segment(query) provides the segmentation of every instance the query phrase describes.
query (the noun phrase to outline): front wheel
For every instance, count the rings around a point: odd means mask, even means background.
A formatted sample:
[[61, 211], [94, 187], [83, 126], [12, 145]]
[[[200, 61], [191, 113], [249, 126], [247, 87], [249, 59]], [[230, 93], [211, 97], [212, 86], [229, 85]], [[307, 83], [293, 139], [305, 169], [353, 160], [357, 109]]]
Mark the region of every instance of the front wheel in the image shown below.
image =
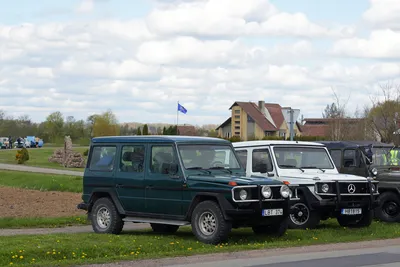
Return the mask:
[[115, 234], [119, 234], [123, 229], [124, 223], [117, 209], [111, 199], [106, 197], [96, 200], [95, 202], [89, 216], [91, 221], [93, 230], [97, 233]]
[[367, 227], [371, 225], [374, 215], [374, 214], [373, 210], [363, 210], [363, 215], [359, 216], [339, 215], [337, 219], [338, 223], [343, 227], [358, 228]]
[[314, 211], [311, 211], [310, 209], [305, 202], [299, 202], [295, 204], [291, 207], [291, 208], [289, 216], [289, 228], [292, 229], [312, 229], [316, 227], [319, 223], [320, 221], [320, 217], [318, 213]]
[[231, 222], [226, 221], [221, 210], [219, 206], [216, 202], [212, 201], [205, 201], [198, 204], [195, 208], [192, 214], [191, 222], [193, 234], [197, 237], [198, 240], [204, 243], [208, 244], [212, 244], [216, 245], [226, 240], [231, 230], [232, 226]]
[[375, 210], [376, 217], [380, 220], [386, 222], [400, 222], [400, 200], [398, 195], [392, 192], [383, 192], [379, 197], [380, 205]]

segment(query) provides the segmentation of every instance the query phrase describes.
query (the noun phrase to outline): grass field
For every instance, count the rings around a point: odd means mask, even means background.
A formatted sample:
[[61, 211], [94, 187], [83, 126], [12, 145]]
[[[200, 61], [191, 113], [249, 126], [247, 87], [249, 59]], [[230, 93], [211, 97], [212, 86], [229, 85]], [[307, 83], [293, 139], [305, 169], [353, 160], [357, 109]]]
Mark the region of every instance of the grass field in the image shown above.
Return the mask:
[[[83, 171], [84, 168], [65, 168], [56, 163], [52, 163], [48, 161], [48, 158], [53, 155], [54, 151], [59, 148], [55, 147], [50, 148], [34, 148], [28, 149], [30, 158], [24, 165], [31, 166], [48, 168], [63, 169], [67, 169], [79, 171]], [[0, 163], [11, 164], [17, 164], [15, 157], [17, 150], [13, 149], [12, 150], [6, 149], [2, 149], [0, 152]], [[88, 148], [86, 147], [75, 147], [74, 150], [75, 151], [82, 153]]]
[[343, 229], [333, 219], [321, 224], [320, 229], [312, 230], [289, 230], [282, 238], [274, 238], [266, 236], [254, 235], [250, 229], [241, 229], [233, 231], [227, 243], [216, 246], [212, 245], [206, 245], [197, 241], [191, 232], [190, 227], [183, 227], [174, 235], [157, 235], [148, 230], [144, 230], [132, 232], [124, 232], [120, 235], [104, 235], [91, 233], [79, 234], [61, 234], [1, 237], [0, 242], [0, 266], [8, 265], [21, 266], [27, 265], [36, 266], [46, 266], [96, 263], [120, 260], [150, 259], [168, 257], [221, 252], [230, 252], [242, 250], [274, 248], [280, 247], [299, 246], [329, 243], [347, 242], [400, 237], [400, 224], [389, 224], [374, 222], [369, 228], [359, 229]]
[[77, 176], [63, 175], [59, 175], [49, 174], [20, 172], [0, 170], [0, 185], [4, 186], [13, 187], [43, 191], [50, 191], [71, 192], [78, 193], [82, 192], [82, 177]]
[[29, 228], [53, 228], [70, 226], [81, 225], [86, 225], [90, 223], [87, 219], [87, 216], [76, 216], [74, 217], [69, 217], [47, 218], [39, 218], [41, 217], [35, 218], [0, 218], [0, 229], [8, 229]]

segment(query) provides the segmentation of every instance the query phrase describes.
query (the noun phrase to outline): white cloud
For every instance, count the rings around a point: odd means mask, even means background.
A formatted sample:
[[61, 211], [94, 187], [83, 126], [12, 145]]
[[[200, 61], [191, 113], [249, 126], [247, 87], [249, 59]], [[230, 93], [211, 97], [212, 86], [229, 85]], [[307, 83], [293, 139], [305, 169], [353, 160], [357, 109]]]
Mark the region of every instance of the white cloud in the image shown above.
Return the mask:
[[363, 14], [363, 18], [369, 23], [373, 25], [374, 27], [383, 28], [400, 29], [400, 19], [399, 15], [400, 11], [400, 2], [397, 0], [370, 0], [370, 6], [368, 10]]
[[77, 6], [76, 12], [81, 13], [87, 13], [91, 12], [94, 8], [94, 0], [81, 0], [81, 2], [78, 7]]
[[377, 58], [400, 58], [400, 33], [389, 29], [385, 30], [380, 30], [372, 31], [368, 39], [354, 37], [349, 39], [343, 39], [336, 42], [333, 47], [332, 52], [337, 55], [354, 57]]

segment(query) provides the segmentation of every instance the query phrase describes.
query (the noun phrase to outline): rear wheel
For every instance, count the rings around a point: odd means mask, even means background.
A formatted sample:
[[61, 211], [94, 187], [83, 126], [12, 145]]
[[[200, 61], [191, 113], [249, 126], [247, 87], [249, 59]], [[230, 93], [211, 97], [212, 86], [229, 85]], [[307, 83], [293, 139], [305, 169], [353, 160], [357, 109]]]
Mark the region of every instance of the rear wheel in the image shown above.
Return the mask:
[[150, 223], [151, 227], [155, 233], [173, 234], [174, 233], [179, 229], [179, 226], [173, 225], [160, 224]]
[[226, 221], [221, 210], [219, 206], [216, 202], [212, 201], [205, 201], [198, 204], [193, 211], [191, 221], [193, 234], [197, 237], [198, 240], [204, 243], [211, 244], [218, 244], [226, 240], [231, 230], [232, 226], [231, 222]]
[[119, 234], [123, 229], [124, 223], [117, 209], [111, 199], [106, 197], [96, 200], [95, 202], [89, 216], [91, 221], [93, 230], [97, 233], [115, 234]]
[[393, 192], [383, 192], [379, 197], [380, 205], [375, 210], [375, 214], [378, 219], [382, 221], [389, 222], [399, 222], [400, 220], [400, 199], [398, 195]]

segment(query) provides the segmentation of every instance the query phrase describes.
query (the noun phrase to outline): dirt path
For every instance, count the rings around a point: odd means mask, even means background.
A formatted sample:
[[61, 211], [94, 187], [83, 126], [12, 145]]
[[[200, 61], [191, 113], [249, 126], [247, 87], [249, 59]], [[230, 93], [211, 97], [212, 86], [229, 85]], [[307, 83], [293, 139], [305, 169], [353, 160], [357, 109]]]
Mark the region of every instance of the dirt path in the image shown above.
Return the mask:
[[[93, 233], [92, 227], [89, 225], [87, 226], [76, 226], [57, 228], [40, 228], [18, 229], [0, 229], [0, 236], [28, 235], [52, 234], [59, 233]], [[130, 231], [150, 228], [150, 225], [143, 223], [144, 224], [126, 222], [124, 226], [123, 231]]]
[[17, 171], [32, 172], [38, 173], [55, 174], [66, 175], [83, 176], [83, 172], [76, 171], [64, 170], [55, 169], [38, 167], [20, 165], [6, 164], [0, 163], [0, 169], [7, 170]]
[[18, 188], [6, 187], [0, 187], [0, 211], [1, 217], [47, 217], [63, 217], [84, 215], [85, 212], [76, 208], [76, 205], [82, 201], [80, 193], [61, 192], [51, 191], [44, 191], [30, 190]]

